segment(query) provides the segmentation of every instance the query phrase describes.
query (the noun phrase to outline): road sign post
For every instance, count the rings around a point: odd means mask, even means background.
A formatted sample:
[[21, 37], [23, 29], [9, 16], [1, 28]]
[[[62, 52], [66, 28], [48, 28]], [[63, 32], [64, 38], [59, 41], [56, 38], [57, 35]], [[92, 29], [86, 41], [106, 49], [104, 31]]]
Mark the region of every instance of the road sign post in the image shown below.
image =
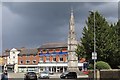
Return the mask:
[[97, 54], [96, 52], [92, 52], [92, 58], [94, 61], [94, 80], [96, 80], [96, 66]]

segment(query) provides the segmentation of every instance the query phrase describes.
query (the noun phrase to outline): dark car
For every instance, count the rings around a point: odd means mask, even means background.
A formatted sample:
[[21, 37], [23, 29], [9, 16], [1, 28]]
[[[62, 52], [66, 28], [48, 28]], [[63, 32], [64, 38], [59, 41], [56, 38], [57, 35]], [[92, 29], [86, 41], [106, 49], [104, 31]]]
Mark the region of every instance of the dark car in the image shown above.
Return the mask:
[[27, 72], [24, 77], [24, 80], [37, 80], [37, 76], [35, 72]]
[[75, 72], [64, 72], [66, 73], [62, 73], [60, 76], [61, 79], [77, 79], [77, 73]]

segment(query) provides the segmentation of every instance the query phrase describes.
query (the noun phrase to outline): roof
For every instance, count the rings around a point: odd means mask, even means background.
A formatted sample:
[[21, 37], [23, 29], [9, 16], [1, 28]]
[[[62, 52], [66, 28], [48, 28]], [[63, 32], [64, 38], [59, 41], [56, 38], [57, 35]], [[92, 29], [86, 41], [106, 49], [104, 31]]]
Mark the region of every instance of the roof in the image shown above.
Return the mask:
[[1, 53], [3, 54], [0, 54], [1, 57], [5, 57], [10, 55], [10, 53], [5, 51], [3, 52]]
[[67, 43], [61, 42], [57, 42], [55, 43], [48, 43], [44, 44], [39, 48], [61, 48], [59, 47], [63, 48], [61, 47], [67, 47]]
[[35, 49], [22, 49], [20, 53], [18, 54], [21, 55], [26, 55], [37, 54], [38, 52], [37, 48], [33, 48]]

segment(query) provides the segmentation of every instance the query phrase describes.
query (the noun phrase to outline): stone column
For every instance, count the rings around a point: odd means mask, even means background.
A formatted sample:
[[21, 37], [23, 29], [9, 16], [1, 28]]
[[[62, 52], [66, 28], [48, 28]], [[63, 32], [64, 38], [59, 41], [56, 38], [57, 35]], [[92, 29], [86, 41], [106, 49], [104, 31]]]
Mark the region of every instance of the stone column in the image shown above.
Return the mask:
[[52, 66], [51, 68], [51, 74], [52, 72]]
[[57, 66], [56, 68], [56, 74], [57, 72]]
[[18, 71], [18, 64], [15, 64], [14, 67], [14, 73], [17, 73]]
[[65, 72], [64, 66], [63, 68], [63, 72]]

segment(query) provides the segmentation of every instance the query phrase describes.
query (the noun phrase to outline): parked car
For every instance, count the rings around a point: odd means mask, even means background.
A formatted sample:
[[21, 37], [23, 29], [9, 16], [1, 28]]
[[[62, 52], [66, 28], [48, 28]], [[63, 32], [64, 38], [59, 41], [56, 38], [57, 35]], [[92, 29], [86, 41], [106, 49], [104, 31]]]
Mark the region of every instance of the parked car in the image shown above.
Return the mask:
[[49, 72], [43, 71], [45, 72], [41, 72], [38, 78], [47, 79], [49, 79]]
[[62, 79], [77, 79], [77, 73], [75, 72], [65, 72], [61, 74], [60, 77]]
[[35, 72], [27, 72], [24, 77], [24, 80], [37, 80], [37, 76]]

